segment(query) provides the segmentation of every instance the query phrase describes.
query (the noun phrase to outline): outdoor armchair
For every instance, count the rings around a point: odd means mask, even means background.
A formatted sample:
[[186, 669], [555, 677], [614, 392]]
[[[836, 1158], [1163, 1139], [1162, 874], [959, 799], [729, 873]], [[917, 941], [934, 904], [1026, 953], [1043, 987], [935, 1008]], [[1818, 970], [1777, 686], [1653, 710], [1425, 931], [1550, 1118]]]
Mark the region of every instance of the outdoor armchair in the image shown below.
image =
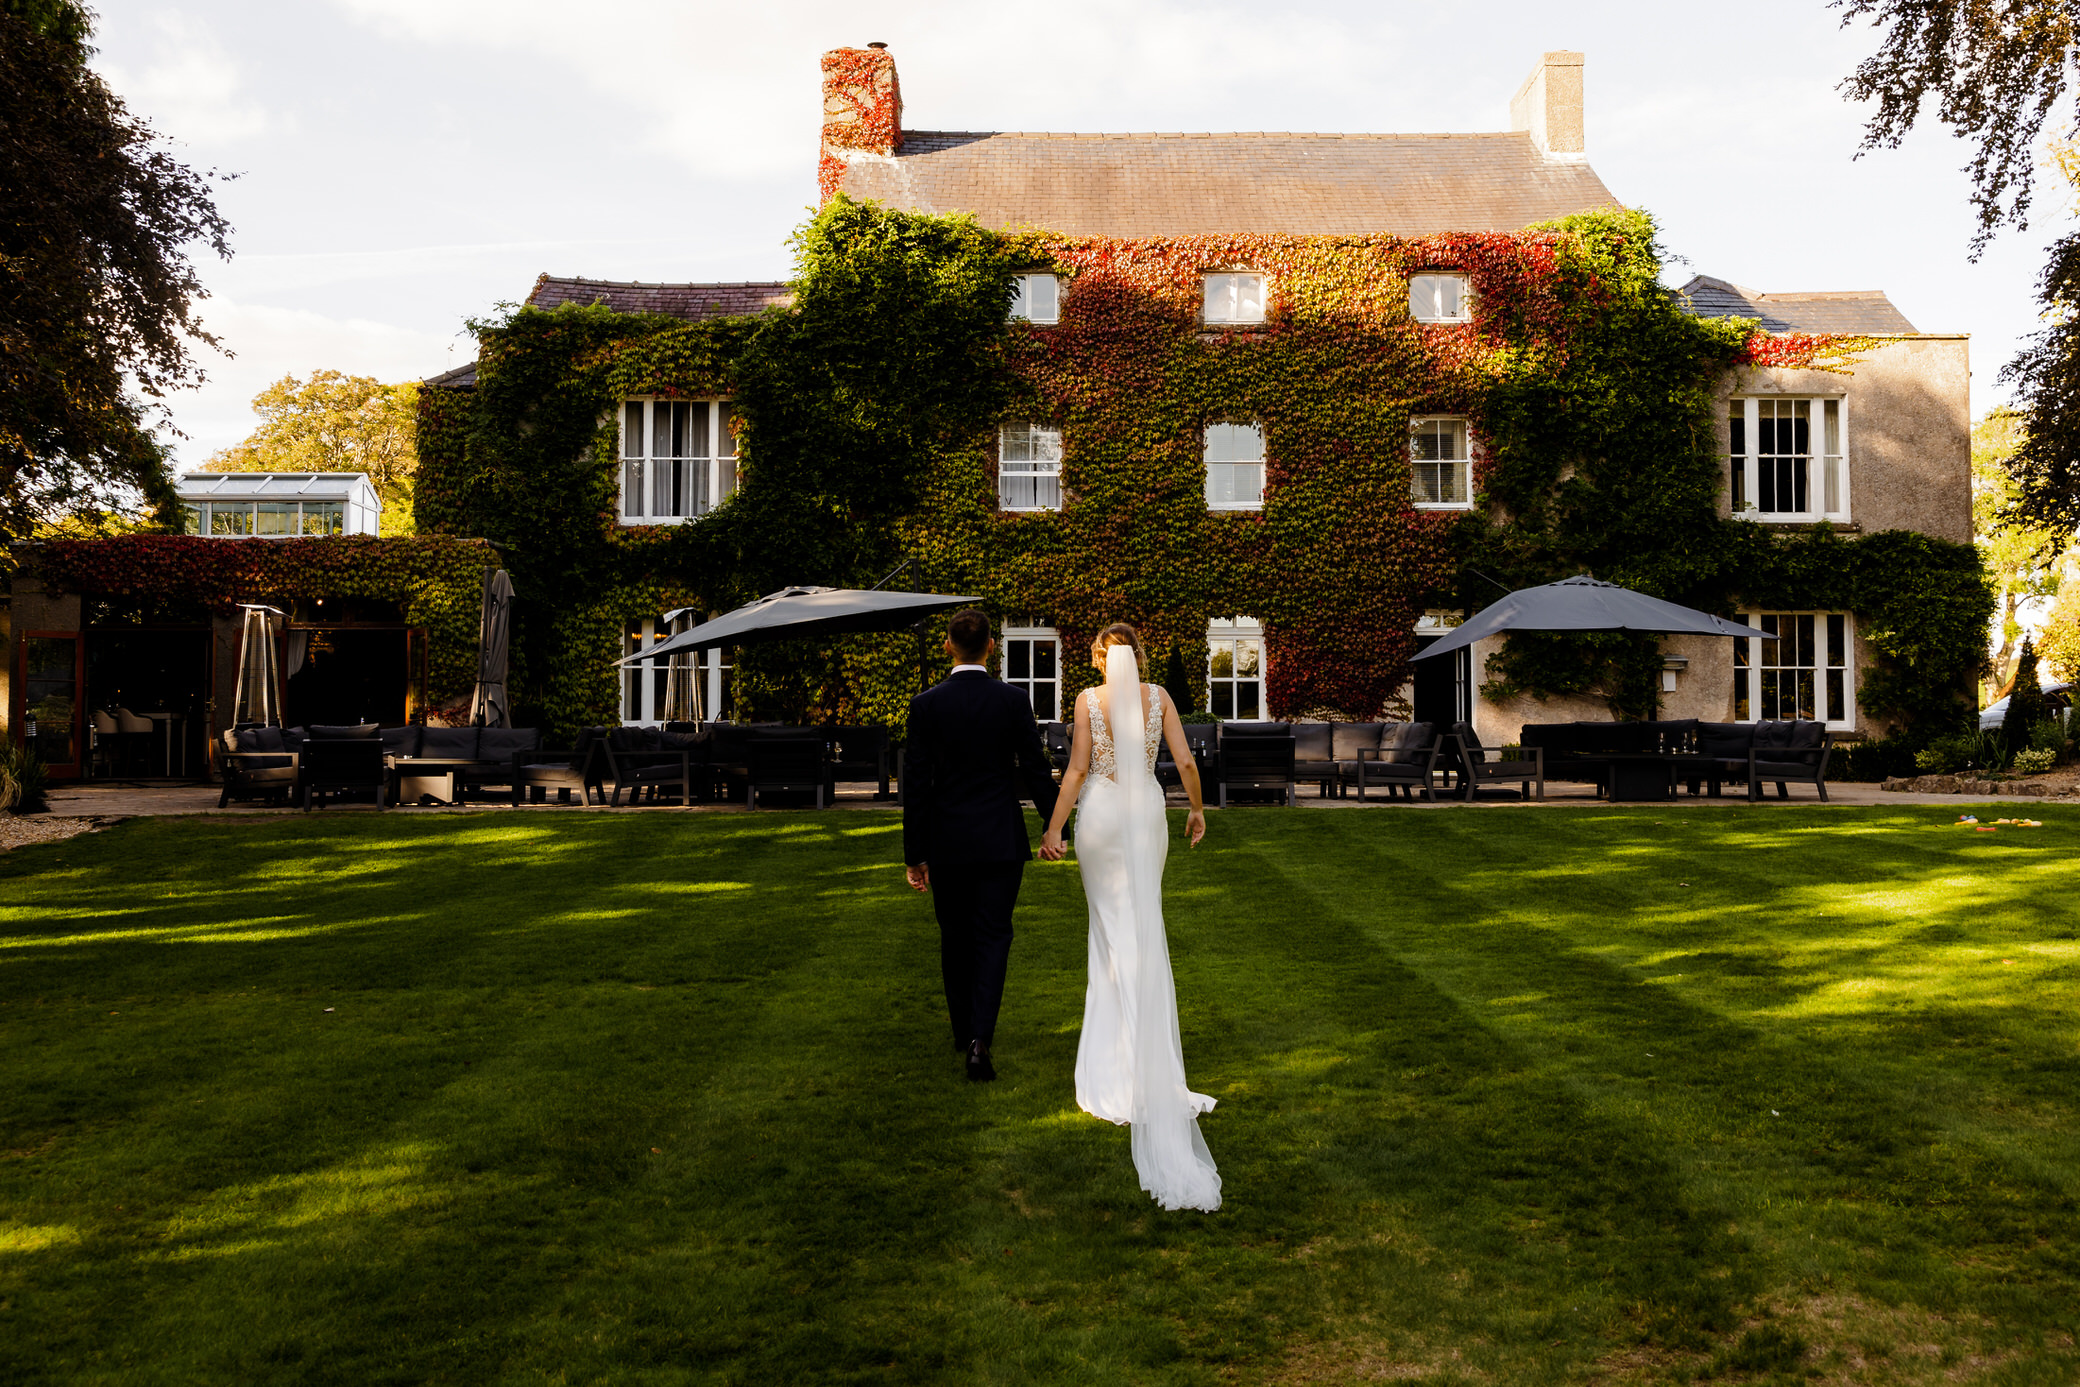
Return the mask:
[[[1212, 785], [1218, 761], [1217, 741], [1220, 727], [1218, 723], [1184, 723], [1182, 727], [1184, 738], [1200, 777], [1202, 786]], [[1166, 789], [1182, 786], [1182, 778], [1165, 739], [1159, 746], [1156, 773], [1159, 783]]]
[[631, 805], [642, 801], [646, 794], [654, 802], [670, 789], [685, 803], [691, 803], [699, 786], [704, 792], [709, 784], [709, 761], [714, 739], [713, 734], [672, 735], [650, 727], [610, 727], [604, 739], [597, 744], [606, 761], [607, 777], [611, 782], [607, 803], [618, 808], [623, 790], [629, 791]]
[[223, 735], [225, 749], [221, 754], [222, 788], [218, 808], [224, 808], [233, 800], [263, 799], [272, 804], [284, 804], [296, 788], [299, 775], [299, 756], [281, 727], [249, 727], [227, 730]]
[[834, 799], [838, 783], [876, 782], [878, 786], [875, 798], [881, 800], [890, 799], [891, 761], [888, 728], [869, 726], [838, 726], [826, 730], [829, 753], [826, 794]]
[[1809, 720], [1793, 721], [1766, 721], [1755, 724], [1755, 741], [1748, 754], [1746, 779], [1749, 800], [1760, 800], [1764, 783], [1775, 782], [1779, 799], [1788, 799], [1788, 782], [1812, 783], [1822, 803], [1828, 800], [1824, 779], [1831, 748], [1823, 722]]
[[829, 774], [824, 730], [816, 727], [758, 729], [749, 739], [746, 784], [746, 806], [755, 810], [760, 791], [813, 793], [817, 809], [824, 807]]
[[321, 737], [315, 727], [300, 751], [302, 808], [309, 813], [315, 801], [322, 805], [325, 796], [367, 792], [372, 794], [379, 811], [387, 806], [389, 773], [381, 742], [372, 729], [367, 736], [341, 737]]
[[1368, 788], [1385, 788], [1388, 798], [1413, 798], [1419, 791], [1422, 798], [1435, 801], [1443, 774], [1438, 765], [1444, 754], [1444, 739], [1436, 735], [1434, 725], [1427, 722], [1384, 724], [1374, 747], [1358, 747], [1350, 766], [1339, 766], [1339, 778], [1344, 785], [1356, 785], [1360, 801], [1366, 800]]
[[1216, 781], [1217, 805], [1226, 808], [1231, 791], [1282, 793], [1288, 807], [1297, 802], [1296, 759], [1296, 740], [1282, 723], [1223, 724], [1220, 745], [1220, 763]]
[[1521, 797], [1526, 800], [1533, 798], [1533, 786], [1538, 799], [1544, 799], [1544, 751], [1537, 747], [1526, 748], [1528, 755], [1503, 760], [1504, 753], [1484, 747], [1470, 722], [1455, 723], [1451, 738], [1458, 761], [1461, 797], [1468, 802], [1478, 798], [1482, 786], [1510, 782], [1519, 783]]
[[538, 750], [517, 755], [511, 774], [511, 804], [518, 808], [529, 797], [536, 803], [545, 802], [549, 791], [554, 788], [560, 801], [568, 802], [574, 789], [581, 803], [592, 804], [596, 793], [603, 803], [605, 794], [595, 763], [599, 745], [607, 731], [602, 727], [587, 727], [580, 730], [572, 749], [568, 751]]

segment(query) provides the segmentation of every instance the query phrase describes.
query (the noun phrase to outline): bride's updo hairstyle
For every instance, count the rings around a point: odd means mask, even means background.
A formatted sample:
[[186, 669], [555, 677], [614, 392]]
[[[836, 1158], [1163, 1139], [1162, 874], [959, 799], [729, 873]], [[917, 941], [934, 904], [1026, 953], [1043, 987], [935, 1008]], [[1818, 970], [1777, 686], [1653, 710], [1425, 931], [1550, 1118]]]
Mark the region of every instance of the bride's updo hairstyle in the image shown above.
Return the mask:
[[1137, 630], [1127, 623], [1116, 623], [1103, 629], [1095, 639], [1092, 648], [1093, 659], [1102, 665], [1107, 647], [1124, 644], [1132, 649], [1137, 663], [1145, 676], [1147, 668], [1146, 656]]

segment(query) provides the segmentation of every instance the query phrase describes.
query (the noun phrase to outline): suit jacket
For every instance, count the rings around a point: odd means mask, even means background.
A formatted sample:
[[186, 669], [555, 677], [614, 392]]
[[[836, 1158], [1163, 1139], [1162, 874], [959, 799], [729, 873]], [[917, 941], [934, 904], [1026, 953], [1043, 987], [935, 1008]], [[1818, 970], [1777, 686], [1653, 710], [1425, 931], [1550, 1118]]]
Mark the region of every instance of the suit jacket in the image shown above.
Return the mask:
[[1053, 813], [1058, 792], [1030, 702], [1021, 691], [982, 671], [959, 672], [911, 699], [902, 776], [905, 863], [939, 866], [1024, 861], [1033, 855], [1019, 799], [1031, 799], [1044, 820]]

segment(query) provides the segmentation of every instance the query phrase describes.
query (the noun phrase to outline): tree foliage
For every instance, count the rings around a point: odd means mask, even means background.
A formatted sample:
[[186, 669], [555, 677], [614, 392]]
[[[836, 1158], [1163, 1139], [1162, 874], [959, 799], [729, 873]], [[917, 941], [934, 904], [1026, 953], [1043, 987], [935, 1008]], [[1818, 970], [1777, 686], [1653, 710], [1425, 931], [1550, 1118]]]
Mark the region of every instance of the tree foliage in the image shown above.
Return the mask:
[[2008, 468], [2026, 438], [2023, 415], [2006, 408], [1992, 410], [1972, 428], [1973, 531], [1997, 595], [1997, 642], [1991, 656], [1991, 679], [2004, 682], [2023, 636], [2028, 604], [2057, 598], [2063, 566], [2064, 541], [2060, 532], [2028, 523], [2017, 516], [2018, 490]]
[[1977, 147], [1966, 167], [1980, 227], [1973, 241], [1974, 258], [2001, 225], [2026, 226], [2045, 123], [2061, 115], [2076, 53], [2075, 10], [2064, 0], [1832, 0], [1844, 13], [1843, 26], [1865, 18], [1882, 34], [1880, 46], [1841, 86], [1850, 98], [1878, 103], [1864, 130], [1863, 150], [1897, 147], [1916, 124], [1925, 103], [1934, 100], [1937, 119]]
[[189, 252], [197, 243], [228, 259], [230, 229], [213, 204], [208, 179], [177, 161], [86, 65], [88, 27], [84, 10], [55, 0], [9, 0], [0, 11], [0, 537], [22, 537], [53, 512], [104, 507], [114, 492], [133, 488], [170, 520], [174, 498], [163, 451], [150, 430], [164, 394], [201, 381], [191, 344], [216, 344], [194, 314], [204, 291]]
[[385, 384], [375, 379], [321, 368], [302, 380], [289, 373], [254, 397], [252, 406], [263, 422], [241, 443], [213, 454], [204, 467], [208, 471], [364, 472], [375, 486], [383, 503], [382, 534], [412, 533], [412, 488], [417, 469], [416, 438], [419, 387], [417, 383]]

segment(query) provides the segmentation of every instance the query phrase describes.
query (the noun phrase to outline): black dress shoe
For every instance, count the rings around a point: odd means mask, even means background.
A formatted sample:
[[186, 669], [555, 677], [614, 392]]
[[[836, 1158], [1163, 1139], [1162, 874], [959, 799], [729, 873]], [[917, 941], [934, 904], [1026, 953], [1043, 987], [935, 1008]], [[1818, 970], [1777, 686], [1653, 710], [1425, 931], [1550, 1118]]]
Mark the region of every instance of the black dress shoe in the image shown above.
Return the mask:
[[969, 1080], [981, 1082], [994, 1080], [996, 1076], [991, 1060], [989, 1047], [978, 1039], [969, 1046], [966, 1059], [966, 1073]]

